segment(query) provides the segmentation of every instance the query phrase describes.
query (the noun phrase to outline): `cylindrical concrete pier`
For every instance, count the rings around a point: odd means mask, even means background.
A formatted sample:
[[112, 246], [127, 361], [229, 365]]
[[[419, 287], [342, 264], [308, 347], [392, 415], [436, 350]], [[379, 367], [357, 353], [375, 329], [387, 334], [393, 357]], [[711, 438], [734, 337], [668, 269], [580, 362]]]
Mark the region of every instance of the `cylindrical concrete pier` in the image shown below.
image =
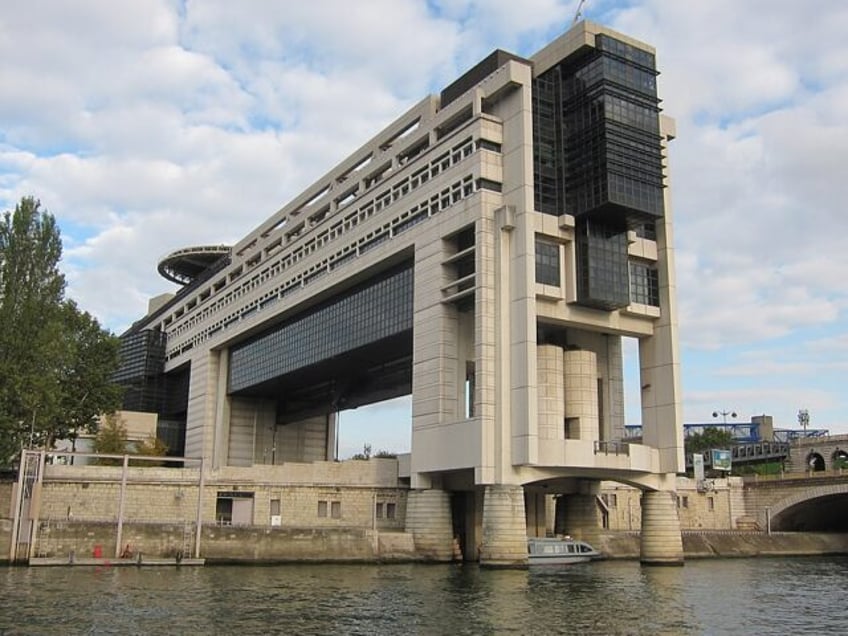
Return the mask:
[[416, 551], [425, 559], [436, 561], [451, 561], [453, 557], [453, 533], [450, 502], [450, 494], [442, 490], [434, 489], [414, 490], [409, 493], [407, 505], [406, 530], [413, 534]]
[[575, 422], [576, 427], [568, 431], [568, 437], [588, 441], [598, 440], [600, 436], [599, 427], [597, 369], [597, 356], [594, 351], [582, 350], [569, 350], [564, 352], [564, 360], [563, 364], [564, 374], [565, 414], [566, 420]]
[[537, 346], [537, 373], [538, 431], [539, 439], [552, 440], [564, 438], [564, 429], [563, 425], [565, 414], [564, 381], [563, 374], [563, 350], [559, 346], [547, 344]]
[[509, 567], [526, 566], [528, 553], [527, 542], [527, 530], [523, 486], [491, 485], [485, 487], [483, 507], [483, 534], [480, 552], [480, 565], [498, 567]]
[[683, 565], [684, 561], [682, 540], [676, 504], [676, 493], [672, 491], [645, 491], [642, 495], [641, 550], [640, 560], [643, 565]]

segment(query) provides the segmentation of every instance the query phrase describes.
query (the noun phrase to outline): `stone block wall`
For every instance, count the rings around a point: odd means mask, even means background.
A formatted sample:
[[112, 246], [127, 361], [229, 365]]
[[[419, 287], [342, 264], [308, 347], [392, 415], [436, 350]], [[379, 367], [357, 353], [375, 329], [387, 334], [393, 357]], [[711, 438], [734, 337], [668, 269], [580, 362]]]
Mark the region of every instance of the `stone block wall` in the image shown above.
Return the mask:
[[[378, 533], [402, 533], [405, 525], [408, 490], [397, 485], [397, 460], [377, 459], [366, 461], [289, 464], [258, 469], [228, 468], [205, 474], [201, 510], [203, 530], [202, 552], [219, 558], [298, 559], [307, 552], [317, 559], [327, 549], [331, 558], [373, 558]], [[155, 556], [170, 556], [178, 549], [188, 554], [193, 546], [198, 505], [200, 474], [198, 470], [160, 467], [128, 467], [122, 493], [123, 467], [47, 465], [36, 508], [38, 520], [33, 553], [39, 556], [64, 556], [73, 551], [89, 557], [97, 544], [105, 557], [115, 555], [119, 517], [123, 524], [121, 543]], [[0, 518], [12, 519], [13, 482], [0, 482]], [[304, 533], [313, 537], [311, 548], [293, 546]], [[238, 502], [241, 514], [219, 515], [231, 503]], [[248, 541], [240, 548], [234, 547], [241, 539]]]
[[[680, 477], [677, 481], [677, 510], [682, 530], [727, 530], [736, 529], [736, 519], [745, 515], [744, 506], [740, 503], [743, 491], [741, 479], [737, 478], [711, 480], [699, 491], [694, 480]], [[639, 531], [641, 527], [642, 504], [641, 500], [642, 492], [635, 488], [614, 482], [602, 482], [600, 496], [606, 505], [608, 512], [608, 531]]]

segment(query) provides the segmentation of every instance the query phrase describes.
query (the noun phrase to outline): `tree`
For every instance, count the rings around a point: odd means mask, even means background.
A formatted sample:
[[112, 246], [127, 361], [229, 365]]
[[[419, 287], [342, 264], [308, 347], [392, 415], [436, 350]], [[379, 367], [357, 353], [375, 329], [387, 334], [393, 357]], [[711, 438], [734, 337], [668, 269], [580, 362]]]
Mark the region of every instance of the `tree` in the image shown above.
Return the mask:
[[685, 438], [684, 444], [687, 455], [698, 452], [703, 452], [712, 449], [727, 449], [733, 442], [733, 435], [728, 431], [715, 427], [705, 427], [701, 433], [695, 433], [690, 435]]
[[[128, 433], [125, 425], [115, 412], [105, 416], [103, 425], [98, 428], [93, 447], [94, 452], [100, 454], [123, 455], [138, 455], [156, 457], [163, 457], [168, 451], [167, 445], [160, 439], [152, 434], [138, 442], [129, 442]], [[99, 458], [96, 462], [100, 465], [122, 465], [122, 460], [114, 458]], [[165, 462], [137, 462], [129, 461], [130, 465], [153, 466], [161, 466]]]
[[93, 316], [79, 309], [73, 301], [67, 300], [62, 305], [61, 353], [63, 362], [56, 367], [58, 384], [61, 388], [59, 395], [59, 410], [53, 420], [43, 422], [48, 449], [56, 439], [74, 438], [81, 432], [96, 432], [100, 414], [112, 412], [120, 405], [123, 389], [110, 380], [119, 363], [119, 339], [103, 330]]
[[357, 453], [352, 456], [352, 459], [357, 460], [366, 460], [370, 459], [372, 453], [372, 449], [371, 444], [367, 443], [363, 445], [363, 453]]
[[[99, 428], [94, 440], [93, 449], [95, 453], [102, 454], [122, 455], [128, 453], [128, 444], [127, 429], [121, 420], [114, 412], [105, 417], [105, 422]], [[98, 458], [97, 463], [101, 465], [120, 465], [123, 461], [112, 458]]]
[[118, 367], [118, 343], [116, 338], [101, 328], [95, 319], [64, 298], [65, 280], [58, 267], [62, 252], [60, 233], [54, 217], [42, 208], [39, 200], [24, 196], [12, 212], [7, 211], [0, 220], [0, 337], [0, 465], [9, 465], [23, 446], [33, 444], [50, 448], [56, 439], [75, 435], [80, 429], [95, 431], [98, 413], [114, 411], [119, 405], [120, 392], [107, 381]]
[[[136, 454], [145, 456], [156, 457], [164, 457], [168, 451], [168, 447], [160, 438], [150, 435], [136, 444]], [[140, 465], [150, 467], [155, 466], [162, 466], [166, 462], [159, 462], [145, 461]]]

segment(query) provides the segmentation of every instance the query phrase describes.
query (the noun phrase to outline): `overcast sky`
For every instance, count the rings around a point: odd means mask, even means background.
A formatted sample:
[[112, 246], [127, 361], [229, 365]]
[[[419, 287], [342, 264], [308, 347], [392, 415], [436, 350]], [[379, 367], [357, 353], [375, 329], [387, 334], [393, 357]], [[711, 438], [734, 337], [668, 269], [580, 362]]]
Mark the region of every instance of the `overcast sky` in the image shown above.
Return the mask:
[[[496, 47], [529, 56], [572, 23], [576, 0], [313, 0], [309, 2], [276, 0], [33, 0], [0, 5], [0, 210], [11, 209], [21, 196], [34, 195], [57, 217], [63, 233], [68, 294], [117, 333], [146, 312], [147, 298], [175, 288], [156, 274], [157, 259], [175, 247], [236, 241], [426, 94], [436, 92]], [[812, 426], [848, 433], [848, 319], [848, 249], [848, 15], [845, 0], [588, 0], [583, 15], [656, 46], [664, 111], [679, 123], [670, 158], [678, 279], [685, 422], [707, 422], [713, 411], [736, 411], [743, 422], [759, 413], [774, 414], [777, 426], [794, 427], [799, 408], [809, 409]], [[627, 423], [638, 423], [639, 413], [630, 400]], [[403, 445], [386, 438], [374, 448]]]

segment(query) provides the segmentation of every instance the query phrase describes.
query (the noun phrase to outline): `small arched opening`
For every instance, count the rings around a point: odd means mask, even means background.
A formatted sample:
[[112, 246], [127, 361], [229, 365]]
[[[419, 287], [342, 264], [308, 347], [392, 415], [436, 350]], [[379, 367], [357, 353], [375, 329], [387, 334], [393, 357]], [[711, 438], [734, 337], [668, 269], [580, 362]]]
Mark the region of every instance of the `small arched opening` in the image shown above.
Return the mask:
[[806, 465], [808, 470], [815, 472], [824, 471], [826, 467], [825, 461], [821, 454], [815, 452], [811, 452], [807, 457]]
[[848, 451], [841, 449], [837, 448], [832, 455], [831, 462], [832, 467], [834, 470], [841, 469], [848, 469]]

